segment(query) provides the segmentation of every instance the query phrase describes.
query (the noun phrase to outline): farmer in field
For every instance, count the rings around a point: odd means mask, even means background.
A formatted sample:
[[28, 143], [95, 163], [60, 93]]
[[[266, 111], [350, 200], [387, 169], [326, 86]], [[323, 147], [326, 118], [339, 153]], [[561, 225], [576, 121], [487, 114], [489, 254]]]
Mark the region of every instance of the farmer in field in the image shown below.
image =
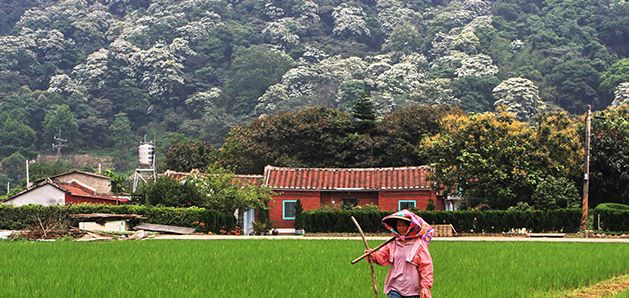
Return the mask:
[[432, 227], [417, 215], [407, 210], [401, 210], [383, 218], [382, 222], [385, 227], [392, 232], [396, 239], [368, 257], [368, 261], [384, 266], [391, 265], [386, 277], [384, 291], [390, 297], [412, 297], [431, 298], [430, 290], [433, 285], [433, 271], [432, 260], [428, 249], [428, 245], [434, 233]]

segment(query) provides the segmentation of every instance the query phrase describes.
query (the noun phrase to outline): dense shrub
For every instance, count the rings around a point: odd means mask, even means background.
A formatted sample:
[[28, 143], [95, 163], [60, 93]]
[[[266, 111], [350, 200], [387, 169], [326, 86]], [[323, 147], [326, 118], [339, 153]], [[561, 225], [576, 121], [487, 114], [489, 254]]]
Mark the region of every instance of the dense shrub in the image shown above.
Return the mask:
[[[515, 210], [481, 211], [439, 211], [415, 212], [430, 224], [452, 224], [457, 232], [471, 232], [488, 233], [507, 232], [514, 228], [525, 228], [530, 231], [537, 232], [559, 231], [564, 232], [575, 232], [579, 230], [581, 211], [577, 209], [560, 209], [548, 211], [519, 211]], [[380, 222], [383, 217], [393, 212], [391, 211], [381, 211], [373, 208], [367, 209], [339, 210], [325, 208], [303, 212], [305, 230], [309, 232], [355, 232], [355, 228], [350, 219], [352, 215], [358, 220], [364, 232], [385, 232], [386, 230]]]
[[593, 210], [592, 215], [596, 226], [598, 226], [599, 219], [600, 217], [600, 229], [607, 231], [629, 231], [629, 206], [627, 205], [615, 203], [607, 203], [603, 204], [600, 204]]
[[597, 205], [595, 209], [598, 210], [608, 210], [625, 211], [629, 211], [629, 205], [622, 204], [618, 203], [604, 203]]
[[[62, 212], [68, 215], [82, 213], [103, 213], [126, 214], [138, 214], [147, 217], [143, 222], [178, 226], [193, 227], [205, 232], [209, 231], [218, 232], [222, 226], [230, 227], [235, 225], [235, 218], [231, 215], [212, 210], [194, 207], [188, 208], [159, 207], [136, 205], [122, 205], [118, 206], [106, 205], [80, 204], [81, 205], [63, 206], [43, 206], [33, 205], [18, 207], [4, 205], [0, 205], [0, 229], [22, 229], [34, 223], [38, 216], [42, 218]], [[135, 225], [140, 222], [138, 220], [130, 221], [130, 225]]]

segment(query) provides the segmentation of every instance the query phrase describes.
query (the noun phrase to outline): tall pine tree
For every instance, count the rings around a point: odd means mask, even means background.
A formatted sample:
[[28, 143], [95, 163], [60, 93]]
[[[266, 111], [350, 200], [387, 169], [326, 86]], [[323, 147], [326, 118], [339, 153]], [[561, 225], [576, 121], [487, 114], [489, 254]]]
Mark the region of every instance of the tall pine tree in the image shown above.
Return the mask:
[[373, 102], [368, 96], [364, 96], [357, 99], [354, 103], [352, 107], [352, 115], [355, 121], [356, 129], [359, 133], [368, 133], [375, 127], [376, 117], [375, 108]]

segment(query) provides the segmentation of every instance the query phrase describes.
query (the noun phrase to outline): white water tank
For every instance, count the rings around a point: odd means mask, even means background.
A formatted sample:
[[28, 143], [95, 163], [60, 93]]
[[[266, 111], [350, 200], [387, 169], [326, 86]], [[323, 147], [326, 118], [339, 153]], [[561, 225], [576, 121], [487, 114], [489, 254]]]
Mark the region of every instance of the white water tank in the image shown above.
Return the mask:
[[151, 144], [143, 144], [139, 146], [139, 164], [142, 165], [151, 166], [153, 165], [154, 153], [154, 146]]

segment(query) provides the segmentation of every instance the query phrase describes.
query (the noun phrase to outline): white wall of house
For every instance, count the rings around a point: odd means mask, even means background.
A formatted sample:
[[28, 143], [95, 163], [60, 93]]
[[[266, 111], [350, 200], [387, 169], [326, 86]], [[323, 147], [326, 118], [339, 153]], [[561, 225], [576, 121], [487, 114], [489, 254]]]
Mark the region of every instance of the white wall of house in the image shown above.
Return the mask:
[[6, 202], [7, 205], [20, 206], [32, 204], [39, 205], [47, 206], [58, 205], [65, 205], [65, 192], [62, 191], [51, 185], [44, 185], [35, 189], [18, 196]]

